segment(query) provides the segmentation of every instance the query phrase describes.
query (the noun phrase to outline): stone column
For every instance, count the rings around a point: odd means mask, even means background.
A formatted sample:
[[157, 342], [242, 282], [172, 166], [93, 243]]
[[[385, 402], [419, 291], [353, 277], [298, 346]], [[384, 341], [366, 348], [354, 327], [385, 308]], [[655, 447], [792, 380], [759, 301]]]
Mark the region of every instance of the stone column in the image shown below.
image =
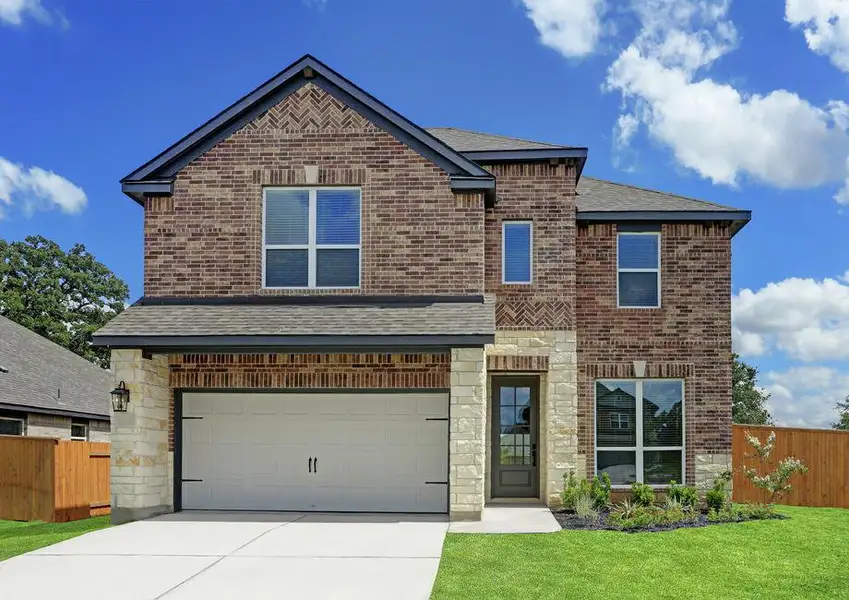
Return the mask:
[[173, 488], [168, 448], [169, 408], [168, 364], [167, 356], [158, 356], [148, 359], [144, 358], [141, 350], [112, 350], [111, 367], [116, 383], [123, 380], [131, 393], [127, 413], [112, 413], [111, 430], [111, 521], [116, 524], [146, 518], [173, 511]]
[[483, 348], [464, 348], [451, 350], [451, 374], [449, 448], [450, 461], [449, 486], [450, 520], [479, 520], [484, 507], [486, 406], [486, 376], [485, 353]]
[[573, 469], [581, 477], [586, 471], [586, 457], [578, 456], [578, 445], [577, 428], [578, 421], [577, 402], [577, 348], [576, 333], [572, 331], [554, 331], [549, 356], [549, 370], [547, 374], [547, 384], [544, 420], [546, 432], [546, 470], [540, 473], [544, 492], [543, 499], [550, 505], [557, 505], [561, 502], [560, 493], [562, 489], [563, 475]]

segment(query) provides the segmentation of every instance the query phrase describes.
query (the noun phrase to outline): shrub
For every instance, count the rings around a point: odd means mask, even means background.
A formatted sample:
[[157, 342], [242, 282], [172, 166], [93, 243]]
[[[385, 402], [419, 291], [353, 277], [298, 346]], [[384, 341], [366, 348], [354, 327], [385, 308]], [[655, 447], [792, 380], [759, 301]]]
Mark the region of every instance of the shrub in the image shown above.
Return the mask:
[[632, 498], [635, 504], [646, 507], [651, 506], [654, 502], [655, 498], [653, 489], [647, 484], [635, 482], [632, 485]]
[[591, 486], [591, 495], [595, 508], [600, 509], [607, 508], [611, 502], [611, 483], [609, 475], [605, 472], [602, 472], [601, 477], [595, 476], [592, 481]]
[[593, 499], [589, 494], [580, 494], [577, 498], [575, 504], [575, 511], [577, 516], [581, 519], [589, 521], [597, 521], [599, 518], [599, 513], [595, 506]]
[[791, 456], [778, 461], [776, 468], [762, 476], [758, 474], [759, 467], [762, 469], [767, 467], [774, 449], [776, 436], [774, 430], [769, 434], [766, 443], [762, 443], [758, 438], [746, 431], [745, 435], [747, 442], [754, 448], [754, 454], [745, 454], [746, 458], [758, 460], [758, 467], [744, 466], [740, 469], [746, 477], [757, 487], [764, 490], [770, 494], [769, 503], [773, 503], [791, 490], [792, 486], [789, 481], [795, 473], [803, 474], [807, 473], [808, 468], [802, 461]]
[[611, 482], [607, 473], [602, 473], [602, 477], [595, 476], [591, 482], [584, 479], [580, 479], [576, 478], [574, 472], [571, 471], [564, 476], [564, 484], [561, 496], [564, 508], [571, 510], [576, 510], [578, 499], [583, 496], [589, 497], [596, 509], [602, 509], [610, 506], [611, 486]]
[[726, 489], [726, 483], [731, 479], [731, 473], [726, 471], [720, 474], [715, 477], [711, 488], [706, 494], [706, 503], [709, 509], [718, 512], [722, 511], [728, 501]]
[[622, 530], [635, 530], [698, 521], [698, 515], [694, 512], [685, 510], [677, 501], [671, 500], [672, 506], [666, 507], [633, 505], [629, 503], [624, 503], [616, 506], [609, 515], [609, 524], [615, 528]]
[[673, 479], [668, 487], [667, 492], [667, 497], [676, 501], [684, 507], [693, 508], [698, 504], [699, 498], [698, 491], [693, 487], [678, 485]]
[[735, 504], [727, 503], [722, 509], [716, 510], [710, 509], [707, 519], [711, 522], [734, 522], [769, 519], [777, 517], [777, 512], [774, 505], [755, 504]]

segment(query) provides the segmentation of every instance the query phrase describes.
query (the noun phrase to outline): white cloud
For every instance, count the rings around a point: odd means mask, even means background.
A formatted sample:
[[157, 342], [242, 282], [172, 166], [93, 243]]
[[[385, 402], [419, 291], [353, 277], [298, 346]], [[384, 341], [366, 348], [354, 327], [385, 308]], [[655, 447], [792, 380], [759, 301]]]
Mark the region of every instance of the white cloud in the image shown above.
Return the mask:
[[529, 17], [539, 32], [542, 43], [552, 48], [567, 57], [581, 57], [592, 53], [596, 48], [602, 32], [602, 17], [605, 7], [604, 0], [522, 0], [527, 10]]
[[0, 157], [0, 219], [5, 215], [5, 208], [20, 204], [23, 211], [30, 214], [36, 210], [47, 210], [55, 208], [70, 214], [77, 213], [84, 209], [87, 203], [87, 196], [83, 190], [66, 179], [50, 171], [34, 166], [27, 168]]
[[849, 3], [844, 0], [786, 0], [785, 19], [793, 26], [802, 28], [809, 48], [814, 52], [828, 57], [833, 65], [845, 72], [849, 72]]
[[783, 352], [792, 358], [808, 362], [812, 361], [849, 359], [849, 283], [838, 279], [827, 278], [821, 281], [810, 279], [791, 278], [775, 283], [771, 283], [756, 292], [746, 288], [732, 298], [732, 329], [735, 351], [745, 356], [758, 356], [775, 349]]
[[15, 26], [21, 26], [27, 16], [43, 24], [51, 24], [56, 23], [63, 27], [68, 27], [68, 22], [60, 12], [51, 12], [44, 8], [40, 0], [0, 0], [0, 22]]
[[839, 418], [834, 405], [849, 395], [849, 373], [845, 373], [832, 368], [820, 366], [798, 366], [782, 372], [769, 371], [763, 376], [764, 388], [771, 396], [768, 402], [769, 409], [777, 425], [829, 428]]
[[738, 45], [738, 36], [733, 24], [728, 18], [730, 0], [643, 0], [633, 6], [642, 24], [638, 35], [610, 66], [606, 81], [608, 89], [620, 91], [625, 100], [626, 136], [623, 136], [622, 117], [618, 120], [616, 134], [626, 140], [637, 131], [635, 122], [645, 127], [651, 137], [670, 149], [678, 163], [717, 183], [735, 186], [745, 177], [780, 188], [807, 188], [839, 182], [846, 186], [834, 196], [841, 204], [849, 204], [849, 104], [836, 100], [818, 108], [791, 91], [777, 90], [764, 94], [746, 94], [729, 85], [703, 76], [703, 72]]

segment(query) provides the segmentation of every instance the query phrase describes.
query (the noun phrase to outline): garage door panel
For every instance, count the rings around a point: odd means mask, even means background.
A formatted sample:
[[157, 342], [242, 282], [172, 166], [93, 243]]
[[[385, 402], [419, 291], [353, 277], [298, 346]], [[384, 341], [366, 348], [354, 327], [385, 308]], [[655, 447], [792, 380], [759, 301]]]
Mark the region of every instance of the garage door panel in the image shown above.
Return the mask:
[[[447, 505], [447, 485], [425, 485], [426, 481], [447, 480], [447, 421], [425, 421], [425, 416], [445, 417], [448, 409], [448, 395], [436, 393], [397, 394], [393, 393], [329, 393], [184, 394], [184, 413], [205, 417], [201, 420], [185, 420], [183, 426], [183, 477], [205, 480], [183, 484], [183, 508], [266, 510], [370, 511], [405, 512], [445, 512]], [[318, 472], [310, 472], [309, 458], [318, 457]]]

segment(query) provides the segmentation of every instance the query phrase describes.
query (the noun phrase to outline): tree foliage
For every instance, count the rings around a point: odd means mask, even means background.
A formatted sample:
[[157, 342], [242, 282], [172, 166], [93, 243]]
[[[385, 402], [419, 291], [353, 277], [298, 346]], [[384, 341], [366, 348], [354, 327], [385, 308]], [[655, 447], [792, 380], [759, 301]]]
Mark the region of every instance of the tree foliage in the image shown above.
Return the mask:
[[839, 401], [835, 404], [840, 417], [838, 422], [832, 424], [832, 429], [843, 430], [849, 430], [849, 395], [843, 401]]
[[740, 360], [740, 356], [734, 353], [733, 358], [732, 387], [733, 405], [733, 422], [739, 424], [764, 425], [772, 424], [772, 419], [766, 406], [769, 394], [762, 392], [757, 386], [757, 369]]
[[768, 471], [763, 475], [758, 472], [769, 469], [772, 463], [771, 458], [775, 447], [776, 435], [774, 431], [770, 432], [766, 442], [761, 442], [759, 438], [746, 431], [745, 435], [747, 442], [754, 448], [754, 453], [745, 453], [745, 458], [758, 460], [758, 466], [742, 466], [741, 469], [743, 473], [754, 485], [770, 494], [770, 505], [792, 490], [790, 480], [795, 473], [804, 474], [810, 469], [801, 460], [791, 456], [779, 460], [774, 470]]
[[76, 244], [66, 253], [58, 244], [41, 236], [30, 236], [22, 241], [10, 242], [0, 239], [0, 314], [101, 366], [108, 367], [108, 349], [92, 347], [91, 337], [94, 332], [123, 310], [130, 291], [125, 283], [89, 253], [82, 244]]

